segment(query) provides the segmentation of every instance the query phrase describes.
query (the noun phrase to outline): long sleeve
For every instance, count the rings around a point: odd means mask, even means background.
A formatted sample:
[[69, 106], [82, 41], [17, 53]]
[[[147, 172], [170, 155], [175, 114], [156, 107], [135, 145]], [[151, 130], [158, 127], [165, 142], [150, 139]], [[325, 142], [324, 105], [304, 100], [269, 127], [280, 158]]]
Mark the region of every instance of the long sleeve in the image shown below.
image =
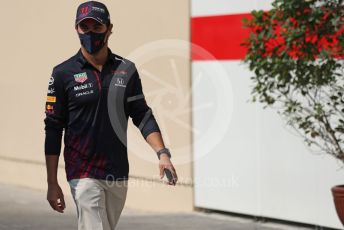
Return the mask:
[[66, 120], [66, 99], [64, 91], [63, 82], [61, 78], [58, 73], [54, 69], [51, 77], [49, 83], [46, 102], [45, 105], [45, 112], [46, 116], [44, 120], [45, 126], [45, 155], [60, 155], [63, 129], [65, 128]]
[[138, 127], [144, 139], [152, 132], [160, 132], [160, 129], [153, 114], [152, 109], [148, 106], [142, 89], [142, 85], [141, 80], [135, 65], [134, 64], [134, 68], [132, 77], [133, 78], [129, 80], [132, 81], [131, 89], [132, 89], [128, 97], [129, 109], [129, 115], [132, 119], [135, 126]]

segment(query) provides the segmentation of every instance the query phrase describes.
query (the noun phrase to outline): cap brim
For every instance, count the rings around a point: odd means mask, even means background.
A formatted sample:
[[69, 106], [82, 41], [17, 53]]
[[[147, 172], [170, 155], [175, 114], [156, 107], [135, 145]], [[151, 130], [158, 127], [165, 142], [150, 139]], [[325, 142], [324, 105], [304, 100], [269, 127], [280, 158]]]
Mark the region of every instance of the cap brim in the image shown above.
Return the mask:
[[86, 19], [92, 19], [104, 25], [107, 25], [104, 23], [96, 17], [90, 16], [86, 16], [88, 17], [85, 17], [81, 19], [75, 23], [75, 27], [77, 25], [82, 21]]

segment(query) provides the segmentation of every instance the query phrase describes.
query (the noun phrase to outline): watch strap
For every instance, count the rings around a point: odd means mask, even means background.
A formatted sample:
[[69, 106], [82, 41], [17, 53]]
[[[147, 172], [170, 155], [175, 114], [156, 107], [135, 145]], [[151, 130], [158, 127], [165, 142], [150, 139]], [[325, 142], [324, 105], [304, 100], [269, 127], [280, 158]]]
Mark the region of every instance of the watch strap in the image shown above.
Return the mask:
[[164, 148], [160, 149], [158, 152], [157, 150], [157, 155], [160, 161], [160, 156], [162, 153], [166, 153], [169, 157], [170, 159], [171, 157], [171, 156], [170, 152], [168, 148]]

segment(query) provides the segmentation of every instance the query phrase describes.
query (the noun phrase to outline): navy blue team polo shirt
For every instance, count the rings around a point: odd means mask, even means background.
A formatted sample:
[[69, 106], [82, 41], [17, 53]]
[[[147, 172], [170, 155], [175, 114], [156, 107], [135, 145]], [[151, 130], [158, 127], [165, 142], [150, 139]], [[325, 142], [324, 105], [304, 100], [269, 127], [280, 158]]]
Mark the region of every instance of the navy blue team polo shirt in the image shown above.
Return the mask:
[[86, 61], [80, 49], [73, 57], [54, 67], [49, 83], [45, 111], [46, 116], [44, 120], [45, 126], [45, 155], [60, 155], [62, 135], [64, 129], [64, 157], [67, 180], [85, 177], [108, 180], [128, 180], [129, 166], [127, 151], [127, 143], [126, 134], [129, 115], [134, 124], [140, 131], [145, 139], [151, 132], [161, 132], [151, 109], [147, 104], [142, 89], [141, 79], [134, 63], [112, 52], [108, 48], [109, 54], [107, 60], [103, 67], [101, 72]]

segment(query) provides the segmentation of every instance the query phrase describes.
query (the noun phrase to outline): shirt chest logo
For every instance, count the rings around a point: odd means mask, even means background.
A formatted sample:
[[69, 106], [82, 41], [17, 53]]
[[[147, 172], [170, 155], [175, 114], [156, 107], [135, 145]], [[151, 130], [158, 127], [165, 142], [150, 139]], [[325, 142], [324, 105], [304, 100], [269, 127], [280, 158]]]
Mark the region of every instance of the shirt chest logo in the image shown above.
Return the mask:
[[86, 83], [81, 85], [77, 85], [73, 87], [75, 93], [76, 91], [75, 97], [77, 97], [93, 94], [94, 92], [93, 87], [93, 83], [89, 82], [91, 83]]
[[86, 84], [74, 86], [74, 91], [78, 91], [86, 89], [93, 88], [93, 83], [84, 83]]
[[115, 82], [115, 86], [124, 87], [126, 87], [125, 82], [123, 78], [116, 78]]
[[81, 83], [85, 82], [88, 78], [86, 72], [82, 72], [84, 73], [79, 73], [74, 75], [74, 77], [75, 81]]

